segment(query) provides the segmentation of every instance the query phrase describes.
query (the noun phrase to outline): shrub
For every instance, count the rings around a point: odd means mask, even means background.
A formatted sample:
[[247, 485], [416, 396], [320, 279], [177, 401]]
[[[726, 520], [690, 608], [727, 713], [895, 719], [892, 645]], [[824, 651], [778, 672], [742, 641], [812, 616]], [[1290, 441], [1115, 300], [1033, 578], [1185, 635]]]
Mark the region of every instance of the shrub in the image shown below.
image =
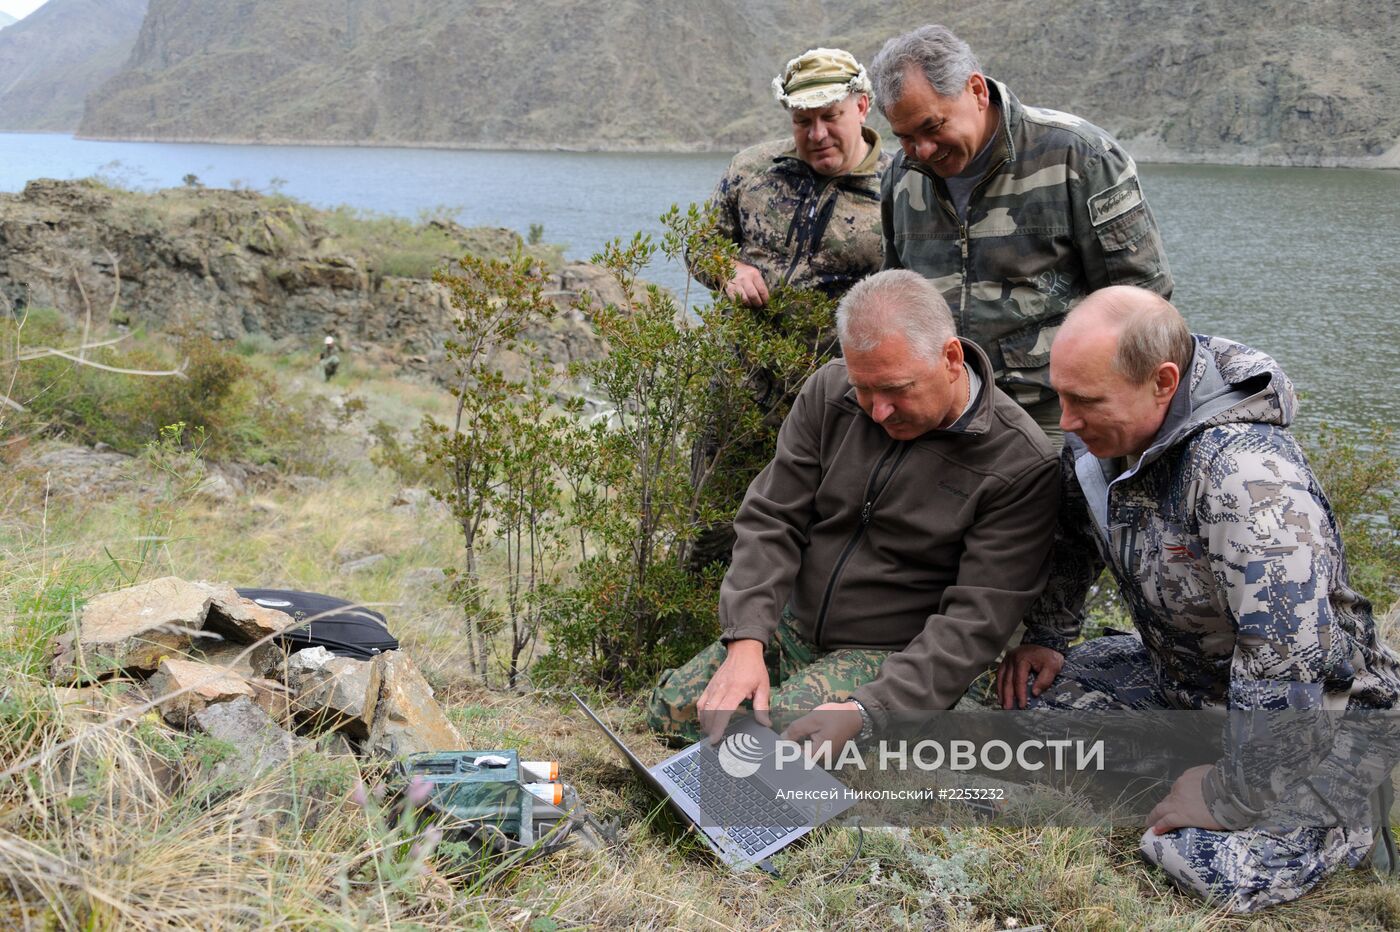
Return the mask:
[[201, 335], [178, 338], [174, 346], [151, 342], [129, 351], [116, 344], [95, 348], [86, 354], [88, 360], [113, 369], [163, 372], [182, 367], [184, 377], [136, 375], [84, 365], [56, 355], [33, 355], [43, 348], [71, 346], [81, 339], [57, 313], [42, 313], [19, 321], [0, 321], [0, 345], [19, 347], [10, 395], [27, 410], [2, 426], [7, 432], [40, 432], [90, 443], [104, 442], [118, 451], [135, 454], [160, 438], [161, 429], [176, 422], [187, 425], [186, 440], [202, 433], [203, 454], [211, 460], [278, 466], [294, 471], [315, 472], [324, 467], [324, 414], [318, 401], [287, 399], [272, 379], [223, 346]]

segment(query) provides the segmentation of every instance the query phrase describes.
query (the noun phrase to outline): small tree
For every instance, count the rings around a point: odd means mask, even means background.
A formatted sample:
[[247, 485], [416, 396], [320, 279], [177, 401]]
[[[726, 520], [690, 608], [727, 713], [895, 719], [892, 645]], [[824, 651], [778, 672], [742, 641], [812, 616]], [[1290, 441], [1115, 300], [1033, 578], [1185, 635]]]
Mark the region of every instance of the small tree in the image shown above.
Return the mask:
[[566, 593], [552, 619], [553, 662], [559, 672], [580, 673], [612, 685], [640, 685], [662, 667], [679, 660], [715, 634], [716, 574], [696, 576], [688, 566], [689, 547], [698, 531], [725, 516], [711, 488], [719, 486], [717, 468], [730, 450], [768, 434], [785, 413], [763, 404], [752, 384], [755, 371], [768, 371], [785, 384], [794, 384], [815, 365], [815, 354], [771, 319], [783, 305], [757, 314], [727, 301], [697, 310], [694, 321], [670, 293], [640, 282], [640, 273], [659, 252], [674, 261], [682, 256], [725, 279], [732, 273], [733, 247], [716, 237], [714, 217], [692, 206], [685, 215], [675, 208], [662, 219], [668, 228], [659, 245], [639, 234], [628, 243], [612, 242], [593, 261], [607, 269], [627, 298], [620, 304], [596, 308], [585, 300], [581, 308], [610, 347], [607, 358], [574, 368], [613, 409], [611, 428], [594, 430], [585, 474], [572, 482], [587, 497], [575, 496], [580, 543], [593, 542], [575, 586]]
[[[417, 436], [429, 465], [450, 478], [434, 492], [450, 507], [463, 535], [464, 565], [451, 571], [454, 597], [464, 610], [472, 672], [490, 682], [491, 640], [502, 623], [508, 627], [510, 639], [507, 682], [515, 685], [539, 627], [540, 597], [557, 578], [557, 567], [564, 548], [564, 532], [558, 521], [559, 488], [553, 472], [557, 430], [550, 409], [549, 372], [537, 362], [527, 362], [524, 376], [512, 378], [501, 372], [502, 357], [530, 349], [522, 334], [528, 326], [551, 319], [556, 309], [545, 298], [529, 257], [493, 261], [466, 256], [460, 261], [461, 275], [438, 274], [435, 279], [450, 288], [453, 304], [460, 314], [457, 339], [446, 342], [447, 355], [457, 366], [458, 380], [452, 390], [457, 402], [451, 426], [426, 419]], [[503, 598], [494, 601], [483, 584], [483, 548], [489, 538], [502, 544], [505, 566]]]

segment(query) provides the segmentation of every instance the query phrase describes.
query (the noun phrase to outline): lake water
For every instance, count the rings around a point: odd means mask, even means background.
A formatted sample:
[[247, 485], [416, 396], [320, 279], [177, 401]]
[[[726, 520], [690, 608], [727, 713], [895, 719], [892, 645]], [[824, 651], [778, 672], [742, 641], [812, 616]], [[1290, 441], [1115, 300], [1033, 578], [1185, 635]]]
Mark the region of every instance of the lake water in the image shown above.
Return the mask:
[[[1143, 165], [1143, 184], [1163, 232], [1176, 284], [1174, 299], [1194, 329], [1240, 340], [1275, 355], [1303, 393], [1299, 427], [1310, 431], [1321, 421], [1356, 428], [1374, 421], [1400, 426], [1400, 318], [1390, 306], [1400, 292], [1400, 172], [1196, 166]], [[715, 154], [620, 154], [91, 142], [60, 135], [0, 134], [0, 191], [18, 191], [34, 177], [74, 178], [96, 175], [136, 189], [175, 186], [191, 172], [207, 185], [276, 190], [321, 207], [344, 205], [414, 218], [421, 212], [447, 206], [466, 225], [504, 226], [525, 233], [533, 223], [543, 223], [545, 240], [566, 244], [569, 257], [587, 259], [609, 239], [660, 230], [658, 218], [672, 203], [686, 204], [706, 198], [729, 157]], [[649, 276], [677, 291], [687, 278], [676, 266], [659, 266]]]

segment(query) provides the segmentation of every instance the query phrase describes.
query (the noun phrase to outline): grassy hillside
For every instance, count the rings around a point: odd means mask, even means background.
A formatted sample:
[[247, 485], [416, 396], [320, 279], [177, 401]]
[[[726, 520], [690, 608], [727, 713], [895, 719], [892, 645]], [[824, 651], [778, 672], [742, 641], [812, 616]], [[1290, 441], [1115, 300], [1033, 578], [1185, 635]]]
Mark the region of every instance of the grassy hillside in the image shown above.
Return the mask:
[[[447, 417], [450, 397], [350, 356], [336, 381], [323, 383], [311, 353], [262, 355], [250, 340], [239, 355], [288, 403], [319, 414], [296, 472], [255, 475], [231, 498], [190, 490], [179, 462], [151, 455], [129, 461], [130, 480], [80, 497], [60, 495], [55, 475], [36, 465], [57, 440], [0, 434], [0, 681], [0, 872], [5, 878], [0, 908], [13, 928], [487, 928], [546, 930], [583, 927], [868, 929], [874, 927], [996, 930], [1038, 924], [1055, 929], [1393, 928], [1400, 923], [1400, 886], [1346, 871], [1313, 894], [1247, 925], [1179, 896], [1135, 858], [1137, 832], [1098, 833], [1090, 829], [868, 830], [858, 857], [851, 830], [827, 829], [779, 858], [782, 879], [728, 873], [673, 829], [625, 768], [561, 695], [544, 690], [486, 691], [468, 677], [462, 614], [432, 581], [434, 569], [459, 564], [462, 543], [449, 515], [426, 499], [401, 493], [402, 479], [370, 463], [371, 424], [410, 425], [425, 413]], [[380, 607], [472, 747], [516, 747], [533, 758], [557, 758], [594, 813], [621, 822], [619, 844], [599, 853], [577, 849], [492, 876], [414, 847], [419, 838], [384, 817], [372, 799], [384, 773], [348, 758], [306, 757], [256, 782], [219, 782], [211, 769], [227, 750], [171, 732], [153, 715], [109, 728], [121, 689], [94, 698], [51, 687], [40, 673], [43, 635], [67, 626], [84, 599], [130, 580], [169, 575], [337, 593]], [[641, 729], [640, 695], [599, 697], [607, 714], [651, 761], [667, 752]], [[351, 571], [345, 565], [367, 553], [385, 556], [367, 570]]]

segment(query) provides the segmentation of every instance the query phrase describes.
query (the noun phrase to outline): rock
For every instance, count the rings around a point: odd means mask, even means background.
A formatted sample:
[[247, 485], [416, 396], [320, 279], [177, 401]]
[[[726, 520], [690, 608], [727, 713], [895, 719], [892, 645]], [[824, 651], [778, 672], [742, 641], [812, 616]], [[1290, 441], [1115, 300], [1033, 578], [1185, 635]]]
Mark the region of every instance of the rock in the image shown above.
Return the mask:
[[188, 659], [206, 664], [210, 666], [227, 670], [245, 679], [257, 676], [252, 666], [250, 654], [246, 645], [219, 640], [201, 639], [200, 643], [189, 652]]
[[232, 483], [223, 475], [217, 472], [211, 472], [200, 482], [195, 493], [220, 503], [229, 503], [235, 501], [238, 496], [238, 492]]
[[377, 708], [372, 722], [366, 747], [369, 752], [387, 757], [400, 757], [418, 752], [460, 750], [463, 746], [463, 739], [433, 697], [431, 688], [411, 659], [401, 651], [387, 651], [378, 658], [381, 669], [381, 684]]
[[402, 585], [406, 588], [425, 588], [445, 582], [447, 578], [445, 571], [441, 568], [435, 567], [419, 567], [405, 573], [402, 578]]
[[102, 451], [66, 444], [48, 444], [41, 452], [23, 457], [19, 465], [41, 477], [47, 494], [58, 497], [81, 499], [101, 498], [121, 494], [134, 494], [147, 489], [140, 479], [144, 470], [134, 458], [120, 453]]
[[216, 777], [234, 770], [242, 779], [250, 780], [286, 762], [299, 751], [309, 746], [309, 742], [282, 729], [247, 696], [210, 706], [193, 714], [190, 721], [197, 730], [233, 746], [235, 753], [216, 767]]
[[339, 572], [350, 574], [361, 572], [369, 569], [388, 558], [385, 554], [376, 553], [342, 563], [339, 568]]
[[150, 681], [150, 688], [154, 697], [159, 700], [163, 696], [178, 693], [159, 703], [162, 716], [173, 725], [184, 727], [190, 716], [210, 706], [240, 698], [253, 698], [254, 690], [244, 679], [236, 674], [207, 664], [171, 658], [163, 661]]
[[153, 581], [99, 596], [88, 603], [83, 610], [76, 642], [61, 646], [50, 670], [55, 679], [64, 682], [95, 679], [114, 671], [154, 672], [164, 656], [186, 651], [204, 623], [212, 598], [203, 588], [174, 577], [164, 577]]
[[315, 745], [317, 752], [329, 757], [356, 756], [356, 751], [350, 739], [343, 732], [333, 731], [322, 735], [317, 739]]
[[[324, 660], [318, 655], [327, 651], [320, 647], [302, 651], [293, 656], [288, 664], [287, 686], [295, 697], [292, 707], [298, 718], [317, 729], [332, 728], [342, 730], [357, 738], [367, 738], [379, 696], [381, 679], [379, 662], [340, 657]], [[302, 661], [307, 654], [313, 654], [312, 658]]]
[[296, 625], [296, 621], [288, 614], [243, 598], [230, 586], [206, 582], [195, 583], [210, 595], [211, 603], [205, 625], [208, 629], [223, 635], [233, 641], [246, 644], [254, 643]]

